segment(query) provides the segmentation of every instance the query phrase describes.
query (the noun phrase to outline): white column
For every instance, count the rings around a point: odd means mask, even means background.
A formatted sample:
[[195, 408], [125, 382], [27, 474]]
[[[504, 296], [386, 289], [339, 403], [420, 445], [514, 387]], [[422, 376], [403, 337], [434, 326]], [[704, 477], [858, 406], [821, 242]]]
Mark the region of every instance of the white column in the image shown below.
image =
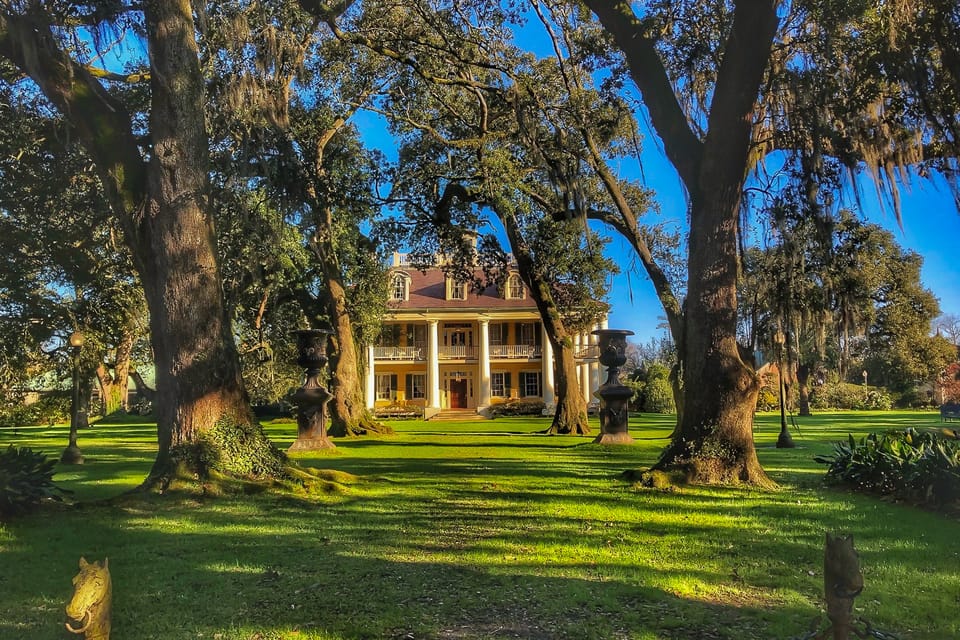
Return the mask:
[[[590, 397], [591, 401], [597, 400], [595, 394], [601, 383], [600, 380], [601, 373], [598, 358], [599, 353], [598, 348], [598, 337], [590, 333], [590, 344], [592, 347], [593, 358], [589, 365], [590, 373]], [[598, 324], [593, 328], [599, 328]]]
[[489, 406], [491, 401], [491, 385], [490, 364], [489, 341], [489, 319], [479, 319], [480, 339], [480, 351], [479, 355], [480, 365], [479, 396], [478, 408], [484, 408]]
[[367, 408], [372, 410], [375, 406], [376, 392], [375, 361], [374, 346], [371, 345], [367, 347], [367, 367], [365, 385], [365, 403]]
[[428, 321], [428, 349], [427, 382], [428, 389], [427, 398], [427, 406], [430, 408], [440, 409], [441, 404], [440, 399], [439, 353], [438, 320], [432, 319]]
[[554, 361], [552, 345], [547, 335], [546, 330], [542, 328], [542, 386], [543, 400], [547, 409], [554, 409], [556, 400], [555, 395], [554, 366]]
[[[580, 365], [581, 391], [586, 403], [589, 404], [592, 399], [591, 394], [590, 365], [584, 360], [582, 360]], [[581, 338], [581, 344], [585, 351], [589, 345], [589, 335], [584, 333]]]

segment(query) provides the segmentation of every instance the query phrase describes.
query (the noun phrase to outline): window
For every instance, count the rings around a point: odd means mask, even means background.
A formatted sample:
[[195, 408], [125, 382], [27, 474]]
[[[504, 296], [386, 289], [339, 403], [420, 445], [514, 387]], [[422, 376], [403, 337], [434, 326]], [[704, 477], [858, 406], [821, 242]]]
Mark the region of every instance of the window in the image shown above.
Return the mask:
[[426, 395], [426, 374], [407, 374], [406, 379], [407, 386], [406, 393], [406, 397], [408, 400], [415, 399], [425, 399]]
[[451, 284], [451, 292], [450, 299], [459, 300], [466, 300], [466, 287], [465, 283], [457, 281], [453, 281]]
[[400, 346], [401, 325], [397, 324], [390, 324], [383, 326], [377, 340], [378, 346], [391, 347]]
[[518, 274], [511, 274], [507, 281], [507, 299], [525, 299], [525, 292], [522, 280]]
[[391, 300], [396, 301], [404, 301], [409, 299], [408, 293], [409, 289], [408, 284], [408, 275], [401, 273], [396, 273], [391, 280]]
[[538, 325], [535, 323], [522, 323], [518, 325], [518, 334], [517, 338], [518, 344], [530, 346], [533, 346], [537, 344], [537, 333]]
[[423, 324], [407, 324], [407, 345], [422, 349], [426, 347], [427, 341], [426, 331], [427, 327]]
[[523, 397], [539, 397], [542, 395], [541, 388], [541, 372], [520, 372], [520, 392]]
[[497, 346], [508, 344], [508, 325], [505, 323], [491, 323], [489, 326], [489, 344]]
[[499, 397], [506, 398], [510, 396], [510, 383], [511, 375], [507, 372], [491, 372], [491, 395], [494, 397]]
[[397, 385], [397, 374], [377, 374], [376, 379], [376, 399], [390, 401], [395, 399], [395, 393]]

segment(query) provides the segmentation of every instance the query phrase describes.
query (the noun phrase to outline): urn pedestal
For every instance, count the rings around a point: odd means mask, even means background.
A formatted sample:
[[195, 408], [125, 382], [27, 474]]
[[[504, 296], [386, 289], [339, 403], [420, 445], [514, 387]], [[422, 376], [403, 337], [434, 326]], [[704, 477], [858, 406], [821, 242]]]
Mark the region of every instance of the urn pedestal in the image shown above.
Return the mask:
[[598, 337], [599, 349], [599, 362], [606, 367], [608, 372], [606, 382], [594, 393], [600, 400], [600, 433], [593, 442], [601, 444], [628, 444], [634, 441], [628, 432], [628, 418], [629, 402], [633, 394], [632, 390], [620, 382], [620, 369], [626, 362], [627, 337], [634, 334], [630, 330], [602, 329], [591, 332]]
[[329, 331], [313, 329], [296, 331], [298, 354], [297, 364], [306, 369], [306, 379], [302, 386], [291, 395], [290, 399], [297, 409], [298, 437], [288, 449], [289, 452], [318, 450], [337, 448], [327, 435], [327, 417], [326, 406], [333, 396], [320, 382], [319, 378], [327, 361], [326, 346]]

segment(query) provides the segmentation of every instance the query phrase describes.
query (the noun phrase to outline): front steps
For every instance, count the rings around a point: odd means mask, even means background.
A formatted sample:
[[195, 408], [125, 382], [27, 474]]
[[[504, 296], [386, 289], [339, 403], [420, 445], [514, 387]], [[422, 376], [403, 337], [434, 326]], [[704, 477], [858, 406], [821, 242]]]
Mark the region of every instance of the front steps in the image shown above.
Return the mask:
[[477, 413], [475, 409], [443, 409], [428, 419], [431, 421], [482, 421], [488, 419]]

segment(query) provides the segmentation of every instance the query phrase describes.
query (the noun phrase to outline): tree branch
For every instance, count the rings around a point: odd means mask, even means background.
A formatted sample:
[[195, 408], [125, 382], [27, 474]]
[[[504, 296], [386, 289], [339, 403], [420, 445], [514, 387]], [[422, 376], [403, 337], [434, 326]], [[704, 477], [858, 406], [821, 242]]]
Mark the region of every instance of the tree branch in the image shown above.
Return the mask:
[[635, 14], [628, 0], [585, 0], [585, 4], [590, 8], [624, 54], [633, 79], [641, 93], [655, 130], [663, 142], [665, 152], [689, 191], [694, 191], [698, 181], [702, 144], [691, 128], [674, 92], [664, 66], [655, 48], [656, 41], [648, 35], [643, 23]]
[[146, 192], [146, 171], [131, 125], [131, 120], [123, 104], [111, 96], [86, 68], [72, 60], [58, 45], [49, 24], [38, 20], [38, 16], [13, 14], [3, 10], [0, 14], [0, 55], [8, 59], [35, 82], [43, 93], [73, 126], [96, 165], [111, 207], [126, 227], [131, 242], [140, 237], [133, 216], [143, 204]]

